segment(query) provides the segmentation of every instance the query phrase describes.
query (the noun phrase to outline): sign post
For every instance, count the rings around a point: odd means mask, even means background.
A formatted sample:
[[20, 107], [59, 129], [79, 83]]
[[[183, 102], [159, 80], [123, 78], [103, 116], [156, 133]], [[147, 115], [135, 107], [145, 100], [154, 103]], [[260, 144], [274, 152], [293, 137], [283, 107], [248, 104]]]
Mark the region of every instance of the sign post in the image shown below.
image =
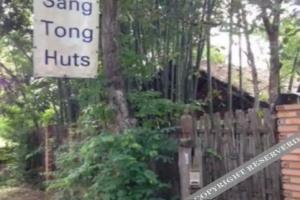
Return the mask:
[[79, 78], [95, 78], [97, 74], [98, 60], [99, 30], [99, 2], [96, 0], [72, 0], [68, 1], [46, 0], [34, 0], [34, 76], [39, 77], [56, 77]]

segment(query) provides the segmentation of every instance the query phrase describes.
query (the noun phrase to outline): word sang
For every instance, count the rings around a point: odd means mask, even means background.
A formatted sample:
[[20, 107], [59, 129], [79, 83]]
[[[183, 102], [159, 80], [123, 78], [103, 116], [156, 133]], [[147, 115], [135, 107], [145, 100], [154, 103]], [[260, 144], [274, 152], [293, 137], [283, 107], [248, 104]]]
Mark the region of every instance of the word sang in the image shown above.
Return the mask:
[[56, 66], [60, 65], [61, 66], [65, 66], [88, 67], [90, 64], [90, 57], [88, 56], [81, 56], [76, 53], [72, 55], [59, 55], [57, 51], [54, 51], [50, 53], [49, 50], [45, 50], [45, 64], [49, 66], [50, 62], [55, 64]]
[[80, 12], [85, 16], [89, 16], [92, 14], [93, 6], [92, 2], [87, 2], [89, 1], [83, 2], [81, 2], [77, 0], [44, 0], [43, 3], [44, 6], [48, 8], [55, 8], [63, 10], [76, 11]]
[[56, 26], [53, 21], [43, 20], [40, 21], [45, 24], [45, 33], [48, 37], [51, 33], [51, 35], [54, 35], [59, 38], [70, 38], [70, 39], [74, 38], [81, 39], [82, 37], [82, 41], [86, 43], [89, 43], [93, 41], [93, 29], [88, 29], [88, 28], [81, 30], [79, 28], [75, 27], [71, 27], [67, 28], [62, 26]]

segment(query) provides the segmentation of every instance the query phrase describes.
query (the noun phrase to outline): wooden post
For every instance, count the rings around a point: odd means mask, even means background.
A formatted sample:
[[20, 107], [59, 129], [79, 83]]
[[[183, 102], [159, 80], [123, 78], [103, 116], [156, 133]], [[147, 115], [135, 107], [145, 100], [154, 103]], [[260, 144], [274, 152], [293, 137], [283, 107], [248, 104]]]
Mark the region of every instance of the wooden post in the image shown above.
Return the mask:
[[49, 126], [44, 129], [45, 137], [45, 173], [45, 177], [46, 181], [48, 181], [52, 179], [51, 172], [53, 172], [54, 164], [54, 160], [53, 143], [53, 127]]
[[[195, 145], [195, 125], [194, 120], [192, 116], [189, 112], [189, 109], [185, 109], [184, 113], [181, 118], [181, 126], [182, 130], [180, 138], [180, 146], [178, 152], [179, 153], [178, 157], [178, 161], [180, 177], [181, 199], [185, 199], [187, 197], [191, 194], [191, 187], [196, 183], [197, 185], [200, 181], [201, 180], [196, 180], [199, 175], [200, 170], [199, 169], [195, 170], [193, 167], [192, 161], [194, 160], [196, 164], [197, 168], [200, 164], [201, 150], [197, 149], [197, 153], [195, 151], [196, 157], [195, 161], [192, 157], [192, 150]], [[196, 179], [191, 182], [191, 177], [196, 177]]]
[[191, 164], [191, 148], [189, 147], [181, 147], [180, 145], [178, 152], [179, 153], [178, 157], [178, 161], [180, 177], [181, 198], [182, 200], [186, 198], [190, 195], [189, 179], [189, 175]]
[[192, 178], [192, 175], [190, 175], [190, 189], [191, 193], [193, 193], [200, 189], [200, 188], [204, 186], [203, 183], [203, 153], [200, 141], [200, 138], [196, 134], [195, 141], [194, 154], [192, 158], [191, 158], [192, 160], [191, 173], [193, 173], [194, 178]]

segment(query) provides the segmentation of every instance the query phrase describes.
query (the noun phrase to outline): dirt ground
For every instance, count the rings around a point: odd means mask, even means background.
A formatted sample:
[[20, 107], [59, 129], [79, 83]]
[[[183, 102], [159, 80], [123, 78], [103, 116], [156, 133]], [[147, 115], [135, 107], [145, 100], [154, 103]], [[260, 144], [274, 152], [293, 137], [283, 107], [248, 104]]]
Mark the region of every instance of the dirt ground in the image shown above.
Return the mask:
[[39, 191], [33, 190], [29, 188], [15, 187], [17, 188], [0, 188], [0, 200], [44, 200], [46, 199], [43, 192]]

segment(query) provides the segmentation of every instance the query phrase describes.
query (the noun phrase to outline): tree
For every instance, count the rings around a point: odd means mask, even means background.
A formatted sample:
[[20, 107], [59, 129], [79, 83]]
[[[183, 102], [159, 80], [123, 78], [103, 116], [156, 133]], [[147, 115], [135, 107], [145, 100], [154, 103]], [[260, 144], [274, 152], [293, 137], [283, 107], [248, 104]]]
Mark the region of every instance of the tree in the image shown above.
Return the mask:
[[296, 70], [298, 62], [300, 50], [300, 48], [298, 49], [297, 49], [295, 58], [294, 59], [292, 68], [291, 75], [288, 88], [288, 92], [292, 92], [293, 85], [296, 73]]
[[259, 107], [259, 95], [258, 80], [257, 69], [253, 51], [250, 39], [250, 30], [248, 22], [246, 16], [246, 12], [242, 4], [241, 6], [242, 20], [243, 24], [244, 34], [246, 40], [247, 52], [248, 63], [251, 68], [252, 76], [252, 80], [254, 95], [255, 100], [254, 102], [254, 106], [253, 106], [256, 111]]
[[229, 25], [229, 46], [228, 63], [228, 89], [227, 87], [228, 95], [228, 111], [232, 112], [232, 56], [233, 38], [233, 25], [234, 7], [234, 1], [232, 0], [230, 2], [229, 16], [230, 20]]
[[129, 114], [128, 104], [126, 98], [124, 82], [121, 72], [119, 49], [120, 47], [118, 43], [119, 37], [119, 19], [118, 21], [119, 13], [119, 0], [104, 0], [103, 3], [102, 28], [102, 41], [103, 57], [105, 73], [106, 84], [106, 88], [108, 93], [109, 102], [115, 114], [114, 124], [113, 126], [114, 132], [121, 132], [130, 127], [130, 123]]
[[297, 73], [299, 76], [299, 62], [300, 46], [299, 44], [300, 42], [299, 19], [295, 18], [291, 15], [282, 21], [281, 31], [282, 39], [282, 47], [281, 60], [282, 64], [281, 73], [281, 81], [285, 83], [287, 83], [287, 87], [282, 87], [282, 89], [288, 92], [296, 92], [294, 91], [296, 90], [293, 91], [294, 85], [294, 80], [296, 79]]
[[240, 104], [242, 111], [244, 108], [244, 102], [243, 95], [244, 97], [243, 86], [243, 65], [242, 61], [243, 57], [242, 52], [242, 29], [243, 31], [242, 27], [241, 23], [242, 23], [241, 15], [241, 11], [239, 9], [238, 18], [238, 37], [239, 43], [238, 41], [239, 49], [239, 80], [240, 100]]
[[274, 108], [276, 100], [277, 100], [280, 93], [280, 70], [281, 66], [280, 57], [280, 44], [279, 40], [280, 32], [280, 27], [281, 11], [282, 13], [281, 7], [283, 0], [258, 0], [258, 4], [261, 10], [261, 16], [265, 29], [269, 41], [270, 49], [270, 65], [269, 88], [269, 102], [272, 109]]
[[215, 0], [213, 1], [208, 1], [207, 6], [207, 12], [206, 21], [207, 25], [206, 32], [207, 30], [206, 39], [206, 46], [207, 50], [206, 52], [207, 64], [208, 82], [208, 97], [209, 111], [211, 119], [212, 124], [213, 122], [212, 115], [214, 110], [213, 109], [213, 85], [211, 69], [211, 34], [212, 20], [212, 16], [216, 2]]

